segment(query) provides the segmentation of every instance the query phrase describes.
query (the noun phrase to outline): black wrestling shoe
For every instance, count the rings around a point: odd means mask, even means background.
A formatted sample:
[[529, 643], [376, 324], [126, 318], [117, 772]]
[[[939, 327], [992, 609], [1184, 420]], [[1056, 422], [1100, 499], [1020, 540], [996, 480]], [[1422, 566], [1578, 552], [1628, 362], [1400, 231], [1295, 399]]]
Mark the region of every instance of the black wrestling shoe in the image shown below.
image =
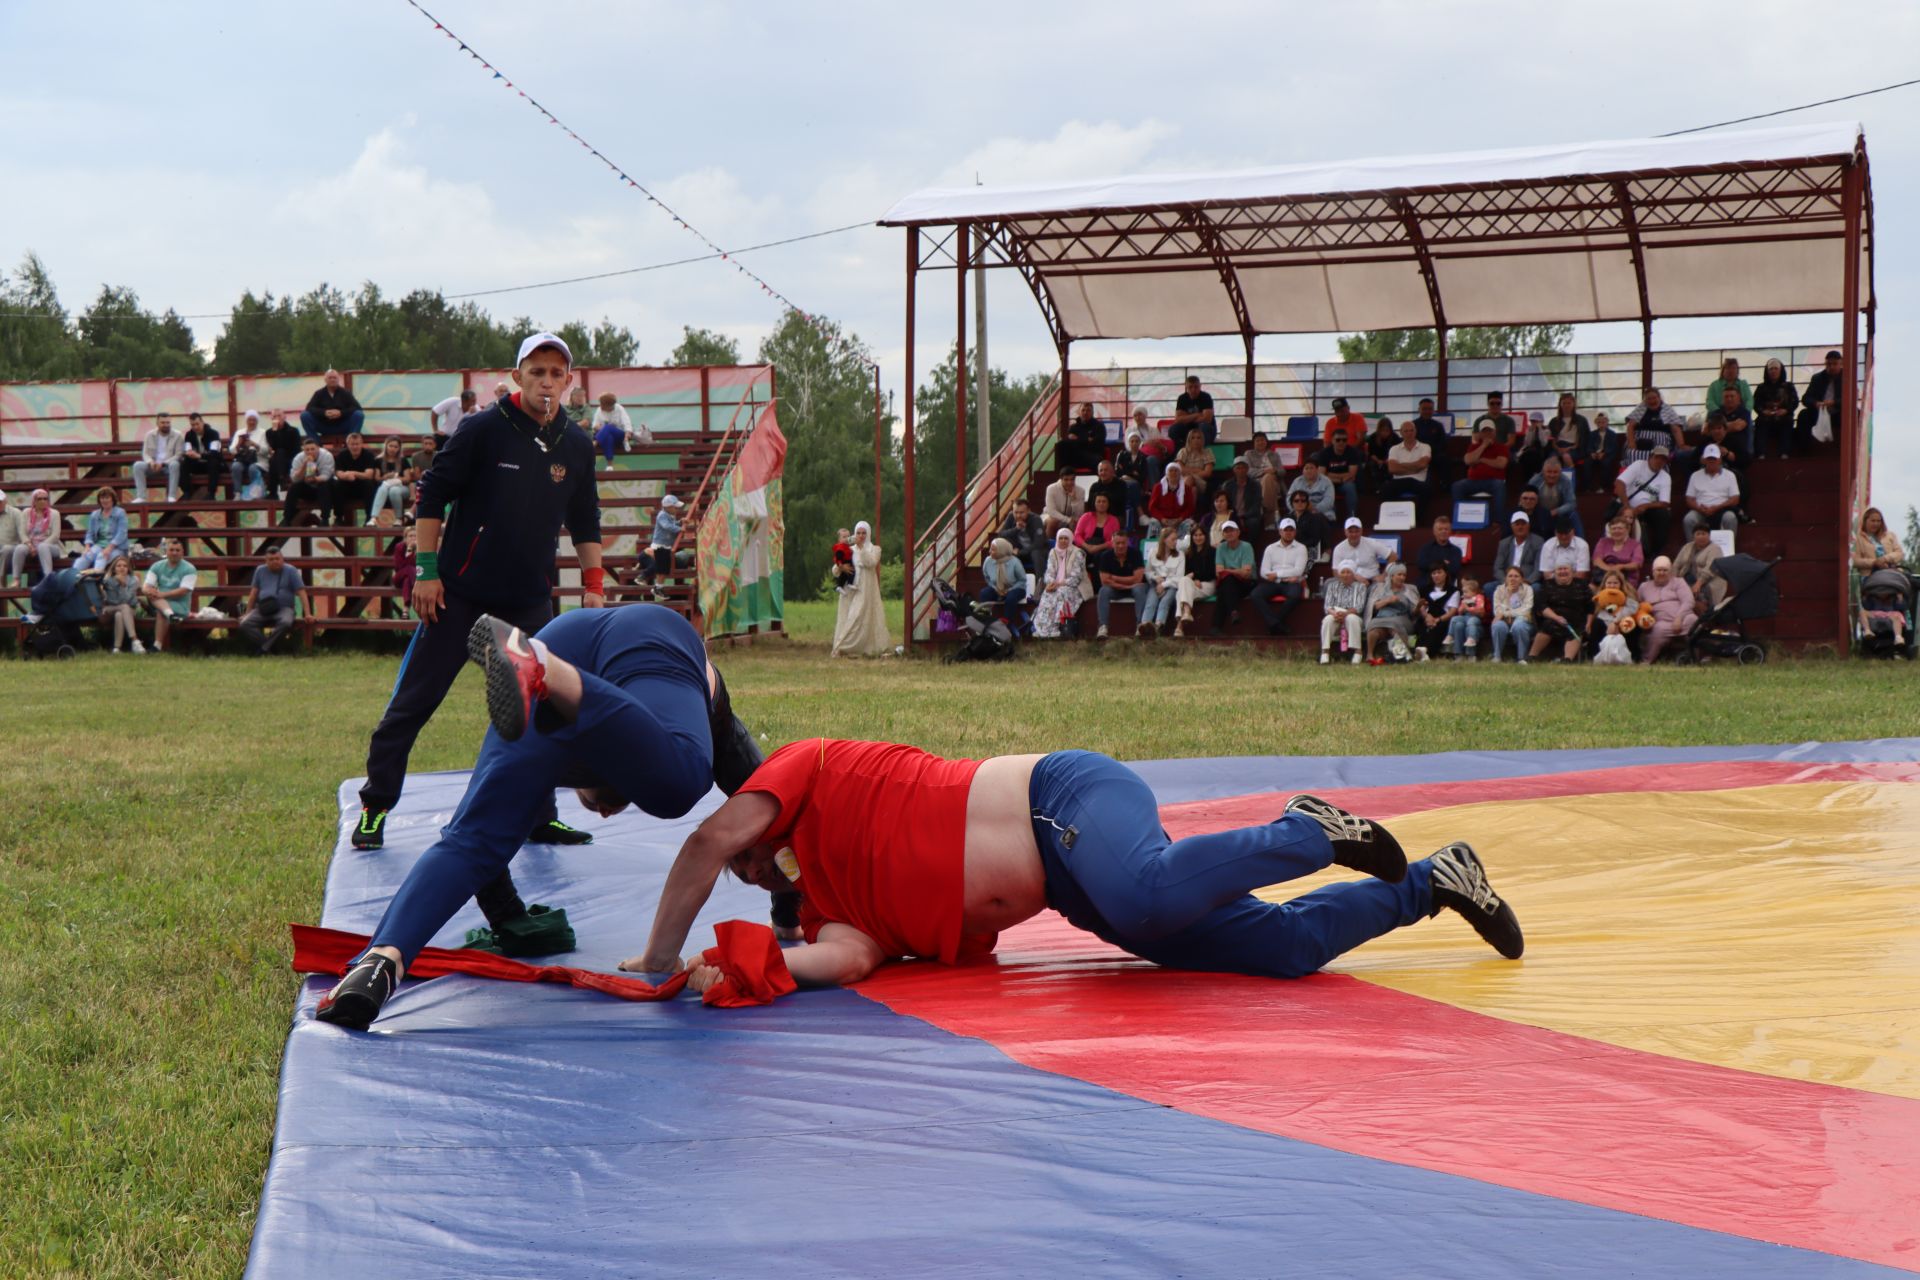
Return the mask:
[[1436, 911], [1442, 907], [1457, 911], [1504, 959], [1520, 959], [1524, 950], [1524, 938], [1515, 912], [1491, 887], [1484, 866], [1471, 846], [1464, 842], [1454, 842], [1430, 856], [1432, 896]]
[[377, 1016], [397, 984], [397, 965], [384, 955], [370, 954], [356, 962], [332, 990], [321, 999], [315, 1011], [316, 1019], [355, 1030], [365, 1030]]
[[800, 915], [802, 896], [799, 890], [782, 890], [771, 894], [770, 921], [777, 938], [790, 941], [800, 939], [802, 935]]
[[384, 809], [369, 809], [363, 807], [357, 824], [351, 836], [351, 847], [356, 850], [376, 850], [384, 847], [384, 827], [389, 811]]
[[483, 613], [469, 630], [468, 656], [486, 672], [487, 704], [492, 725], [501, 738], [512, 743], [524, 734], [538, 705], [547, 696], [544, 667], [524, 631]]
[[534, 828], [527, 836], [525, 843], [572, 846], [592, 844], [595, 838], [591, 833], [572, 827], [556, 818]]
[[713, 755], [712, 771], [715, 785], [728, 796], [734, 795], [765, 759], [752, 733], [732, 711], [730, 697], [724, 680], [716, 669], [714, 690], [710, 706], [710, 733]]
[[1317, 822], [1333, 844], [1335, 864], [1362, 872], [1390, 883], [1398, 883], [1406, 877], [1407, 859], [1398, 841], [1379, 823], [1353, 814], [1315, 796], [1303, 794], [1294, 796], [1285, 804], [1285, 812], [1301, 814]]

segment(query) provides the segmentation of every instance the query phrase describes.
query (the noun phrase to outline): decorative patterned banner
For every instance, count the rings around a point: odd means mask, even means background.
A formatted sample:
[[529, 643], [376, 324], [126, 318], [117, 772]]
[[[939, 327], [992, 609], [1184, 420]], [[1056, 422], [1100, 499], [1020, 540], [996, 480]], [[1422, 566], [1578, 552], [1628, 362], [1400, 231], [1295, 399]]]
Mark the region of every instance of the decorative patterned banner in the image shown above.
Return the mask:
[[763, 630], [783, 616], [784, 526], [782, 479], [786, 441], [778, 426], [773, 405], [766, 405], [726, 479], [703, 519], [697, 536], [697, 571], [699, 602], [707, 637]]

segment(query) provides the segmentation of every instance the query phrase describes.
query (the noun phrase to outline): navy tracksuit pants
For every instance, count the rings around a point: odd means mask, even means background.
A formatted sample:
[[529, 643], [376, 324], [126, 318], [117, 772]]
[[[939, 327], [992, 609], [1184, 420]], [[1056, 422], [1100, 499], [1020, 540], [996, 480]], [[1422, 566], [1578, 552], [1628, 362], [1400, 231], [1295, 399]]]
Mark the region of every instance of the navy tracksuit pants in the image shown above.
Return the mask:
[[1289, 978], [1305, 976], [1369, 939], [1434, 914], [1429, 867], [1425, 860], [1413, 863], [1399, 885], [1371, 879], [1328, 886], [1284, 903], [1268, 903], [1252, 896], [1252, 890], [1306, 875], [1332, 865], [1332, 846], [1317, 822], [1292, 814], [1261, 826], [1171, 840], [1160, 823], [1157, 801], [1148, 785], [1126, 765], [1086, 750], [1048, 754], [1036, 767], [1029, 787], [1034, 825], [1045, 869], [1048, 902], [1071, 923], [1143, 958], [1171, 968]]

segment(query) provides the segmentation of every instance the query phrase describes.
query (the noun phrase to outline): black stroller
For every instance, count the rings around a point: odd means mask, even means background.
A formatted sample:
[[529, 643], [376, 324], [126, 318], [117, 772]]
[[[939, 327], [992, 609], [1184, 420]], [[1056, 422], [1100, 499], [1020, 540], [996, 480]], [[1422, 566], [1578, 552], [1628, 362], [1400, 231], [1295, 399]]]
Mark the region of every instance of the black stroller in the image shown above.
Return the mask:
[[1724, 600], [1701, 617], [1690, 632], [1681, 656], [1688, 661], [1705, 661], [1715, 658], [1730, 658], [1745, 666], [1766, 662], [1766, 648], [1747, 631], [1749, 621], [1774, 617], [1779, 611], [1780, 596], [1774, 570], [1780, 560], [1764, 561], [1749, 555], [1737, 554], [1718, 558], [1713, 563], [1713, 572], [1726, 582], [1729, 590]]
[[1867, 617], [1857, 620], [1858, 638], [1862, 655], [1895, 658], [1912, 657], [1916, 651], [1914, 634], [1915, 600], [1914, 582], [1906, 572], [1896, 568], [1885, 568], [1868, 573], [1861, 582], [1859, 590], [1859, 607], [1863, 614], [1881, 614], [1896, 613], [1904, 616], [1904, 633], [1897, 638], [1893, 619], [1885, 617]]
[[1014, 657], [1015, 639], [1011, 627], [994, 604], [966, 599], [951, 583], [936, 578], [932, 584], [932, 590], [939, 610], [955, 617], [962, 640], [946, 657], [947, 662], [1004, 660]]
[[66, 658], [83, 649], [93, 647], [86, 637], [85, 629], [97, 621], [101, 597], [98, 579], [82, 575], [72, 568], [66, 568], [44, 577], [30, 592], [33, 619], [24, 634], [23, 653], [32, 656]]

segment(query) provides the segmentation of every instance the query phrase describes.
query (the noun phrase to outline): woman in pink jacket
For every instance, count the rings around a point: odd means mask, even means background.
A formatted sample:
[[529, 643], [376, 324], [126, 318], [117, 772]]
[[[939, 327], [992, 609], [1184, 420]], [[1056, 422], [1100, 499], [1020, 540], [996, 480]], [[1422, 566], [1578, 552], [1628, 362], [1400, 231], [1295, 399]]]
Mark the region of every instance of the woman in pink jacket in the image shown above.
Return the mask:
[[1641, 586], [1638, 593], [1640, 602], [1653, 608], [1654, 622], [1650, 630], [1643, 658], [1647, 664], [1654, 663], [1673, 636], [1687, 633], [1697, 621], [1694, 596], [1690, 586], [1674, 574], [1671, 560], [1664, 555], [1653, 560], [1651, 581]]

